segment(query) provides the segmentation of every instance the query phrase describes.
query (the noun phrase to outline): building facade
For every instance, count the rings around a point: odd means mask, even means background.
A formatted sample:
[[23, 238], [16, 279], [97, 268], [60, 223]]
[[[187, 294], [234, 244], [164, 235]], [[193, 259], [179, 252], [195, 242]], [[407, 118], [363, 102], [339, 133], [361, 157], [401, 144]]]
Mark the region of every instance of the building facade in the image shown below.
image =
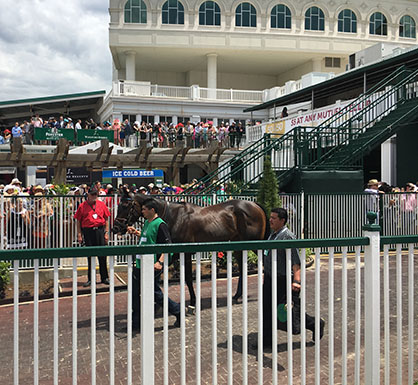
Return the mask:
[[[255, 0], [249, 1], [155, 0], [110, 0], [109, 44], [113, 60], [113, 87], [100, 112], [103, 119], [127, 118], [152, 122], [207, 119], [216, 120], [245, 120], [251, 116], [242, 112], [245, 107], [265, 101], [276, 96], [269, 91], [310, 73], [341, 73], [351, 66], [349, 56], [378, 43], [410, 47], [416, 45], [416, 22], [418, 18], [418, 1], [372, 1], [356, 0], [342, 4], [337, 1], [271, 1]], [[256, 113], [255, 119], [265, 117]]]

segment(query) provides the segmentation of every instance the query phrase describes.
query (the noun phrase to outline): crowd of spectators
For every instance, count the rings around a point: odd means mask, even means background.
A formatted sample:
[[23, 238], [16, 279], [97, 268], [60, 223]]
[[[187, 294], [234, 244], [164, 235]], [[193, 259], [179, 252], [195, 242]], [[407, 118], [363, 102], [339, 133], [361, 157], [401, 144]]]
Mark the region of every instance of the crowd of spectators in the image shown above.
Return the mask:
[[21, 122], [16, 122], [14, 126], [6, 129], [0, 133], [0, 144], [6, 144], [12, 142], [14, 138], [22, 138], [24, 144], [34, 144], [34, 133], [36, 128], [63, 129], [73, 130], [76, 139], [78, 130], [88, 129], [113, 131], [113, 142], [121, 146], [136, 147], [143, 145], [161, 148], [171, 148], [179, 145], [194, 148], [206, 148], [215, 144], [221, 147], [240, 148], [245, 131], [244, 125], [240, 122], [236, 123], [222, 122], [217, 126], [211, 121], [194, 123], [189, 121], [176, 124], [163, 122], [153, 124], [136, 121], [132, 123], [127, 119], [122, 122], [117, 118], [113, 122], [107, 121], [98, 124], [92, 119], [85, 121], [79, 119], [75, 121], [69, 117], [60, 116], [57, 120], [54, 116], [44, 119], [37, 114], [30, 119]]

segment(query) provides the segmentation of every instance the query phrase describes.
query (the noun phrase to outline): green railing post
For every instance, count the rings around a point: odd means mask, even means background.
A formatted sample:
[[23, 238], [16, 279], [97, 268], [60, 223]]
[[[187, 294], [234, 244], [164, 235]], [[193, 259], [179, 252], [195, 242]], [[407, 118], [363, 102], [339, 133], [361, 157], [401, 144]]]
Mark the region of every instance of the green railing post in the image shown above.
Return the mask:
[[363, 235], [371, 240], [369, 245], [365, 247], [364, 260], [364, 285], [365, 307], [365, 383], [369, 385], [379, 385], [380, 383], [380, 284], [380, 226], [376, 224], [377, 214], [373, 212], [368, 212], [367, 216], [369, 223], [363, 226]]

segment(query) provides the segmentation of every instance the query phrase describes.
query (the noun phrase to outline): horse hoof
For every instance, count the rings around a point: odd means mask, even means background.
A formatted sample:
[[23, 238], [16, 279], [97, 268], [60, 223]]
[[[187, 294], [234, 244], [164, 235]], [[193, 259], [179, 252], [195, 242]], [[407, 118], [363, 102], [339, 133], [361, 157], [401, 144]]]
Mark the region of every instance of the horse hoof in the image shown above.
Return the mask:
[[187, 313], [190, 315], [194, 315], [195, 313], [195, 306], [189, 305], [187, 308]]
[[233, 303], [235, 304], [239, 304], [240, 302], [240, 297], [233, 297]]

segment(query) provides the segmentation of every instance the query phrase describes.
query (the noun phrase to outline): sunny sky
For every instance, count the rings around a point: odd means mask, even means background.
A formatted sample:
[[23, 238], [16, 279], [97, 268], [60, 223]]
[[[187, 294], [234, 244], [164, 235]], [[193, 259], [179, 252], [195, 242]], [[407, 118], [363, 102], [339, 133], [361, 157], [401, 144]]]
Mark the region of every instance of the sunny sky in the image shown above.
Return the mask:
[[108, 25], [109, 21], [108, 0], [0, 0], [0, 101], [90, 91], [109, 90], [111, 86], [111, 57], [108, 44]]

